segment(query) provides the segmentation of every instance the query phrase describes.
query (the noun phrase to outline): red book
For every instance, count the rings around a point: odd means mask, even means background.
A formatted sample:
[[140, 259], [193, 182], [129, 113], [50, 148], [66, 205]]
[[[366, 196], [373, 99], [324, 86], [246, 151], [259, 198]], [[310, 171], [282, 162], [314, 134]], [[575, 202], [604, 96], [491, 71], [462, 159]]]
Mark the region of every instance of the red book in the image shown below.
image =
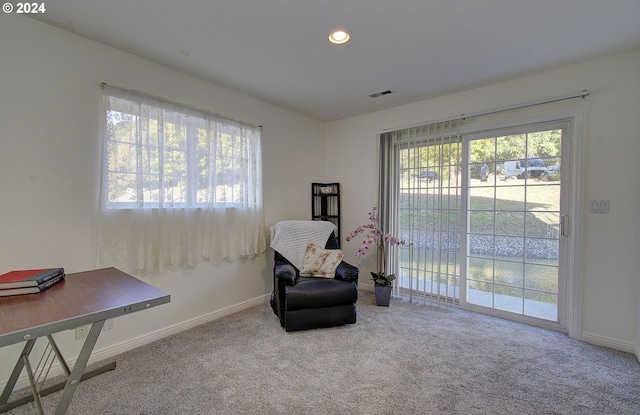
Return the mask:
[[0, 297], [5, 296], [10, 296], [23, 294], [27, 294], [38, 293], [45, 290], [59, 282], [63, 281], [65, 277], [65, 273], [63, 273], [39, 285], [30, 287], [15, 288], [11, 289], [0, 289]]
[[65, 274], [63, 268], [53, 268], [49, 269], [17, 270], [0, 275], [0, 289], [2, 290], [6, 289], [32, 287], [37, 287], [55, 278]]

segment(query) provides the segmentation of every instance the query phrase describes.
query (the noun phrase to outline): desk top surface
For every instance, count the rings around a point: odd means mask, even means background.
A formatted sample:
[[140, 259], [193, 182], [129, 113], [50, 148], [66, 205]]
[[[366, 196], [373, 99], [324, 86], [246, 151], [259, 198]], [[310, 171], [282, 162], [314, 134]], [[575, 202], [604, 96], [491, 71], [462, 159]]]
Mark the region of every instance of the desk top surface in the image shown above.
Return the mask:
[[101, 320], [120, 316], [170, 302], [170, 296], [150, 285], [114, 268], [107, 268], [98, 270], [69, 274], [61, 282], [38, 294], [34, 294], [0, 297], [0, 347], [19, 342], [27, 339], [74, 328]]

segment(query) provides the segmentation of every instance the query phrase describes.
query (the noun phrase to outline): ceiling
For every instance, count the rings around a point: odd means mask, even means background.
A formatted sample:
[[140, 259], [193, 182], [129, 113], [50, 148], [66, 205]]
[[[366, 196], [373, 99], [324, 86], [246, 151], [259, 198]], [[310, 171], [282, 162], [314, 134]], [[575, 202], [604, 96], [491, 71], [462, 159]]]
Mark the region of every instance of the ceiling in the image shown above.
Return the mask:
[[[640, 47], [640, 0], [634, 0], [230, 0], [111, 0], [107, 1], [55, 0], [46, 3], [47, 11], [38, 19], [194, 76], [323, 121], [329, 121], [418, 101], [581, 61]], [[332, 45], [328, 40], [329, 33], [338, 28], [349, 30], [352, 39], [345, 45]], [[393, 93], [375, 98], [369, 96], [387, 89]]]

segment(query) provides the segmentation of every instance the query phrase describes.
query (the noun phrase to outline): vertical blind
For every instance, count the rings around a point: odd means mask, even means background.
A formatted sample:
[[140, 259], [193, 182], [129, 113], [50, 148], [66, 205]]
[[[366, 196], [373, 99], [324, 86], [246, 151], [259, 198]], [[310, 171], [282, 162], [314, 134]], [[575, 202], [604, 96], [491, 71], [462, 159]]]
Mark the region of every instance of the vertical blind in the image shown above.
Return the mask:
[[395, 295], [406, 297], [411, 301], [419, 299], [434, 301], [445, 304], [457, 301], [460, 287], [461, 235], [460, 225], [462, 177], [462, 144], [459, 128], [463, 120], [449, 120], [380, 134], [380, 170], [379, 175], [380, 185], [379, 200], [381, 224], [385, 232], [391, 232], [412, 243], [410, 246], [401, 246], [389, 253], [390, 272], [397, 272], [399, 281], [395, 285]]

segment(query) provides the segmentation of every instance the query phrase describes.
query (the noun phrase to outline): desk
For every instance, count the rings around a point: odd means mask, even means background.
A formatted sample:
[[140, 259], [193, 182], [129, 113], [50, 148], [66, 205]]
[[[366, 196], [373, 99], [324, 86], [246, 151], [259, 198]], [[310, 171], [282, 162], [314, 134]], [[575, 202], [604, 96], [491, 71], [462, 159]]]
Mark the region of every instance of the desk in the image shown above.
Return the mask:
[[[46, 337], [53, 352], [67, 376], [55, 413], [61, 415], [65, 413], [71, 401], [106, 319], [122, 316], [170, 302], [169, 295], [129, 275], [114, 268], [103, 269], [67, 275], [65, 280], [38, 294], [20, 295], [0, 298], [0, 347], [22, 342], [26, 342], [22, 352], [0, 398], [0, 412], [5, 412], [13, 407], [8, 401], [22, 370], [26, 368], [30, 381], [34, 400], [39, 411], [42, 415], [40, 399], [41, 392], [34, 383], [32, 370], [29, 361], [29, 355], [37, 339], [41, 337]], [[77, 328], [84, 325], [92, 325], [73, 368], [69, 368], [52, 337], [54, 333]]]

